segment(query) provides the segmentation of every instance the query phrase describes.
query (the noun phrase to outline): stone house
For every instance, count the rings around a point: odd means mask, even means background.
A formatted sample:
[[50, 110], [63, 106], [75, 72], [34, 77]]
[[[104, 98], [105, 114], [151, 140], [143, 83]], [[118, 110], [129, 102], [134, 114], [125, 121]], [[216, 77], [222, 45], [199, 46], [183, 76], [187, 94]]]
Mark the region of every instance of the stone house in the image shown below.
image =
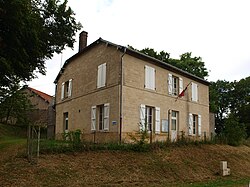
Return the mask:
[[[56, 96], [55, 100], [56, 112], [56, 133], [59, 139], [61, 133], [80, 129], [83, 133], [83, 139], [95, 142], [107, 142], [130, 141], [130, 134], [145, 130], [149, 132], [151, 141], [161, 141], [169, 139], [176, 141], [181, 134], [193, 139], [200, 139], [206, 136], [208, 137], [211, 131], [209, 124], [209, 82], [161, 61], [131, 49], [110, 42], [100, 38], [91, 44], [87, 46], [87, 32], [83, 31], [80, 35], [79, 46], [79, 52], [66, 61], [60, 71], [55, 80], [56, 88]], [[187, 87], [183, 97], [176, 99], [178, 95]]]

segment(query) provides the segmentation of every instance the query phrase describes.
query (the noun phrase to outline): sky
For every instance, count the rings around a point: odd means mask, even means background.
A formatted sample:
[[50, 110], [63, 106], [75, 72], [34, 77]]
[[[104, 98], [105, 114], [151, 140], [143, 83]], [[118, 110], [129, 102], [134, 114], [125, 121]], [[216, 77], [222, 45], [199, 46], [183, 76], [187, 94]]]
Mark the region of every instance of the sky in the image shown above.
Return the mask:
[[[179, 58], [180, 55], [187, 52], [192, 52], [192, 56], [200, 56], [209, 72], [208, 81], [226, 80], [229, 81], [239, 80], [250, 76], [250, 1], [248, 0], [68, 0], [68, 5], [72, 8], [75, 13], [76, 20], [80, 22], [83, 26], [83, 30], [88, 32], [88, 45], [95, 41], [100, 37], [113, 43], [125, 46], [130, 45], [137, 49], [142, 49], [148, 47], [160, 51], [164, 50], [169, 53], [171, 58]], [[28, 82], [29, 86], [51, 95], [55, 95], [55, 88], [54, 81], [64, 62], [73, 55], [78, 52], [79, 32], [76, 35], [76, 42], [74, 46], [74, 50], [67, 48], [60, 54], [55, 54], [51, 60], [46, 61], [47, 72], [45, 76], [37, 74], [38, 78]]]

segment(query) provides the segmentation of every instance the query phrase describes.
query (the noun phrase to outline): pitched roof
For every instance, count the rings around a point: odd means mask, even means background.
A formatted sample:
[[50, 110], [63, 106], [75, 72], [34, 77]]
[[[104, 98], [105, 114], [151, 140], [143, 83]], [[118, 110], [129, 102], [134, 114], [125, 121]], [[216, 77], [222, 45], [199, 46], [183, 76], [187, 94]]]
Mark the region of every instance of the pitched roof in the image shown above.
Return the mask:
[[30, 87], [27, 87], [27, 89], [31, 91], [33, 93], [34, 93], [40, 97], [47, 102], [50, 103], [53, 97], [45, 93]]
[[147, 55], [139, 52], [130, 48], [115, 44], [106, 40], [99, 38], [99, 39], [92, 43], [86, 47], [81, 51], [77, 53], [65, 61], [64, 65], [63, 66], [57, 76], [54, 82], [55, 83], [57, 83], [58, 80], [66, 67], [71, 61], [100, 43], [104, 43], [108, 46], [109, 45], [115, 47], [122, 52], [147, 61], [152, 63], [153, 62], [157, 65], [170, 70], [177, 73], [181, 74], [192, 79], [202, 83], [206, 85], [211, 85], [209, 84], [211, 83], [206, 80], [194, 75], [190, 73], [180, 69], [170, 64], [166, 63], [162, 61]]

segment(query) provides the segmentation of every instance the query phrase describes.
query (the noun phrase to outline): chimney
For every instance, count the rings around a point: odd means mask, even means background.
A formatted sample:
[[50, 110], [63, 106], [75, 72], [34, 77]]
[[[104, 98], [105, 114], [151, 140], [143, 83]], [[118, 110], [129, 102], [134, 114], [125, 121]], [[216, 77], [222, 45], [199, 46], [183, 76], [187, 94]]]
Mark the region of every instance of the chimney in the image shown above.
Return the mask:
[[84, 31], [82, 31], [79, 36], [79, 52], [81, 52], [87, 45], [87, 39], [88, 33]]

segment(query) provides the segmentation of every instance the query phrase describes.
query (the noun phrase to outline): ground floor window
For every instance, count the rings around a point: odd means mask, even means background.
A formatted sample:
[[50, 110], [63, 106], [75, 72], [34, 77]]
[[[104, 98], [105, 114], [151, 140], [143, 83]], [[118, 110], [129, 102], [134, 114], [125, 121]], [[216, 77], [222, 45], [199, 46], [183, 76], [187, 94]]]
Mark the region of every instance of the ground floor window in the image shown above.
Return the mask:
[[109, 103], [104, 104], [91, 107], [91, 131], [96, 131], [96, 129], [100, 131], [108, 131], [109, 129], [109, 112], [110, 108], [109, 107]]
[[192, 131], [193, 135], [196, 135], [197, 131], [198, 119], [198, 115], [194, 114], [192, 115], [193, 119], [193, 125], [192, 123], [193, 127], [193, 133]]
[[65, 112], [63, 115], [64, 122], [63, 123], [64, 131], [67, 130], [68, 130], [68, 112]]
[[145, 116], [145, 120], [146, 126], [148, 131], [152, 131], [153, 127], [153, 122], [154, 114], [153, 110], [154, 112], [154, 108], [149, 106], [146, 106]]

